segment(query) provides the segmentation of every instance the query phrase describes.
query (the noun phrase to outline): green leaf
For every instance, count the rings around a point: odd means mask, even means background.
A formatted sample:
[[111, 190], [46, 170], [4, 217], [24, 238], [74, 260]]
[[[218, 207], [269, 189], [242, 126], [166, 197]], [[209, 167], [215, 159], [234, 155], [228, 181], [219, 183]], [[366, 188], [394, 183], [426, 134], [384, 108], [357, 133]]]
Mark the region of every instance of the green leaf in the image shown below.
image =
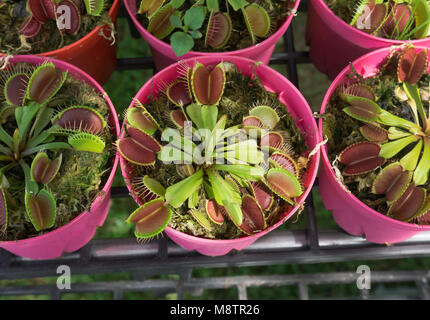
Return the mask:
[[265, 173], [264, 169], [260, 167], [255, 167], [248, 165], [228, 165], [216, 164], [212, 166], [214, 170], [223, 171], [225, 171], [236, 175], [240, 177], [251, 181], [255, 181], [263, 177]]
[[1, 125], [0, 126], [0, 141], [4, 142], [9, 148], [12, 148], [13, 146], [13, 140], [12, 136], [11, 136], [5, 131]]
[[191, 209], [189, 212], [191, 215], [199, 224], [201, 226], [205, 229], [209, 231], [213, 231], [212, 224], [208, 218], [208, 216], [205, 210], [198, 210], [191, 207]]
[[426, 125], [427, 119], [420, 95], [419, 89], [418, 89], [417, 85], [412, 85], [407, 82], [403, 82], [403, 87], [405, 91], [409, 98], [410, 99], [414, 101], [416, 103], [413, 105], [409, 104], [416, 120], [416, 124], [420, 124], [418, 117], [418, 114], [424, 127]]
[[246, 162], [250, 164], [259, 164], [264, 161], [264, 154], [258, 150], [257, 140], [246, 140], [237, 143], [228, 145], [225, 147], [217, 151], [225, 152], [225, 158], [228, 160], [235, 159]]
[[171, 15], [173, 16], [170, 16], [170, 22], [173, 27], [178, 28], [182, 28], [182, 20], [180, 19], [181, 18], [175, 15]]
[[32, 103], [29, 106], [19, 107], [23, 109], [22, 118], [21, 116], [21, 121], [17, 123], [18, 128], [20, 133], [19, 140], [20, 144], [27, 139], [27, 134], [29, 130], [34, 118], [42, 106], [38, 104]]
[[166, 200], [169, 204], [175, 208], [179, 208], [203, 183], [203, 171], [204, 170], [200, 169], [191, 176], [167, 188], [166, 193]]
[[412, 122], [396, 116], [384, 110], [382, 110], [378, 117], [378, 122], [382, 124], [390, 126], [394, 126], [409, 130], [413, 129], [414, 130], [419, 131], [421, 130], [420, 126]]
[[44, 150], [64, 149], [71, 149], [70, 145], [66, 143], [62, 142], [54, 142], [50, 143], [39, 145], [35, 147], [26, 149], [27, 150], [23, 151], [21, 155], [24, 157], [38, 152]]
[[419, 157], [421, 153], [423, 145], [423, 141], [421, 139], [412, 150], [400, 160], [400, 163], [404, 170], [410, 171], [414, 171], [415, 170], [418, 163]]
[[[184, 0], [172, 0], [171, 3], [172, 4], [174, 8], [178, 8], [183, 5], [183, 3], [186, 1]], [[145, 0], [141, 0], [143, 1]]]
[[205, 128], [211, 131], [214, 129], [217, 122], [218, 112], [218, 108], [215, 106], [209, 106], [205, 105], [200, 107], [201, 108], [201, 112], [202, 120], [204, 124], [204, 128]]
[[173, 33], [170, 39], [171, 46], [175, 54], [179, 57], [187, 53], [192, 49], [194, 45], [194, 41], [192, 37], [188, 34], [184, 32], [180, 31], [176, 31], [178, 32]]
[[234, 8], [232, 9], [236, 11], [248, 5], [248, 2], [244, 0], [228, 0], [229, 4]]
[[196, 7], [192, 7], [188, 10], [186, 12], [184, 16], [184, 24], [193, 30], [196, 30], [202, 27], [203, 23], [205, 19], [206, 13], [204, 9], [204, 7], [200, 6]]
[[197, 104], [190, 104], [186, 109], [187, 114], [191, 120], [195, 125], [198, 129], [204, 129], [205, 127], [205, 123], [203, 119], [202, 110], [202, 106]]
[[209, 11], [210, 11], [214, 10], [212, 11], [218, 12], [219, 10], [219, 0], [207, 0], [206, 3], [207, 1], [206, 5]]
[[417, 167], [414, 172], [414, 176], [413, 179], [416, 185], [422, 185], [426, 183], [428, 181], [430, 169], [430, 139], [428, 138], [424, 138], [424, 150], [420, 161]]
[[202, 37], [202, 33], [200, 31], [196, 30], [190, 30], [189, 33], [194, 39], [200, 39]]
[[31, 170], [29, 166], [24, 162], [26, 161], [21, 160], [19, 163], [24, 173], [25, 181], [25, 191], [33, 194], [37, 194], [39, 190], [38, 185], [36, 182], [32, 181], [31, 176]]
[[80, 132], [72, 135], [68, 138], [68, 142], [75, 150], [80, 151], [84, 151], [98, 153], [102, 153], [105, 147], [105, 142], [99, 137], [95, 135], [88, 133], [84, 132]]
[[410, 144], [414, 142], [418, 139], [415, 135], [411, 135], [408, 137], [402, 138], [382, 145], [381, 148], [379, 155], [380, 156], [386, 159], [389, 159], [393, 157]]
[[239, 227], [242, 223], [243, 217], [240, 205], [242, 201], [240, 195], [216, 172], [210, 169], [207, 171], [214, 195], [216, 202], [220, 205], [224, 206], [233, 222]]

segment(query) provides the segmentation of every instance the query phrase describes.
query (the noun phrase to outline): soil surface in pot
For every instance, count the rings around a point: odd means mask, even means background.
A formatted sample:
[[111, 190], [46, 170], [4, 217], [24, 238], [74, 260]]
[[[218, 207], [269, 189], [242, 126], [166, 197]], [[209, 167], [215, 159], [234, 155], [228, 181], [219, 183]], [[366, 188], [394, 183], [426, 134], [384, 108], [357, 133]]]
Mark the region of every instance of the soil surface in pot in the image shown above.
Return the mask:
[[[296, 125], [294, 120], [288, 112], [286, 106], [280, 102], [276, 93], [271, 93], [264, 88], [258, 77], [251, 78], [240, 73], [233, 64], [224, 61], [225, 71], [225, 87], [222, 95], [216, 105], [218, 109], [218, 121], [226, 116], [225, 129], [236, 127], [243, 141], [249, 142], [246, 131], [242, 130], [242, 122], [246, 119], [251, 126], [259, 126], [257, 118], [261, 117], [270, 122], [274, 113], [279, 117], [268, 132], [276, 132], [283, 138], [282, 142], [275, 142], [276, 150], [271, 150], [269, 154], [279, 153], [286, 154], [286, 160], [290, 165], [293, 161], [295, 168], [288, 168], [295, 172], [294, 179], [299, 186], [301, 178], [307, 170], [307, 159], [304, 155], [308, 149], [302, 132]], [[259, 202], [259, 211], [264, 218], [265, 224], [265, 229], [273, 225], [283, 218], [291, 207], [285, 200], [270, 190], [261, 182], [234, 175], [226, 171], [215, 169], [211, 162], [205, 162], [200, 165], [193, 162], [190, 166], [186, 167], [182, 164], [167, 164], [158, 157], [153, 165], [145, 166], [135, 165], [129, 162], [130, 170], [131, 184], [134, 195], [140, 204], [158, 197], [151, 190], [155, 191], [154, 184], [145, 183], [142, 177], [146, 176], [156, 180], [165, 188], [176, 184], [198, 170], [213, 170], [217, 171], [219, 181], [224, 179], [232, 189], [242, 197], [248, 196], [249, 204], [253, 207], [253, 185], [257, 184], [270, 198], [272, 202], [265, 207]], [[221, 209], [223, 223], [219, 224], [210, 221], [206, 207], [207, 201], [215, 198], [212, 193], [216, 190], [211, 178], [207, 180], [205, 171], [204, 177], [205, 181], [198, 190], [198, 198], [195, 202], [199, 215], [191, 214], [194, 210], [194, 204], [190, 209], [190, 199], [174, 209], [168, 225], [177, 230], [195, 236], [211, 239], [233, 239], [246, 235], [232, 221], [231, 216]], [[161, 94], [145, 105], [146, 110], [150, 113], [160, 128], [177, 128], [172, 119], [172, 112], [185, 112], [190, 117], [190, 106], [195, 106], [197, 110], [209, 106], [191, 105], [183, 108], [172, 103], [167, 94]], [[278, 167], [275, 162], [266, 158], [267, 162], [256, 164], [260, 169], [264, 167], [263, 174], [268, 168]], [[158, 141], [162, 141], [162, 129], [154, 133], [153, 137]], [[254, 140], [257, 146], [262, 144], [263, 134]], [[226, 145], [234, 145], [238, 140], [233, 140]], [[166, 83], [164, 93], [171, 86]], [[198, 222], [199, 217], [203, 217], [204, 223]], [[252, 114], [259, 113], [257, 117], [248, 117]], [[186, 192], [185, 186], [178, 193]], [[139, 109], [143, 110], [142, 106], [136, 105]], [[243, 164], [250, 168], [245, 160]], [[281, 178], [280, 185], [284, 184]], [[295, 205], [293, 200], [290, 205]], [[189, 74], [188, 70], [183, 74]]]
[[347, 23], [369, 34], [382, 38], [398, 40], [410, 40], [426, 38], [429, 34], [430, 14], [430, 8], [427, 0], [401, 1], [383, 0], [324, 0], [330, 9], [340, 18]]
[[78, 0], [74, 1], [79, 7], [81, 13], [79, 29], [73, 34], [65, 33], [60, 33], [55, 19], [50, 19], [43, 24], [39, 32], [35, 36], [27, 37], [19, 33], [21, 27], [30, 14], [26, 9], [26, 0], [3, 0], [3, 5], [0, 3], [0, 53], [15, 55], [18, 54], [37, 54], [56, 50], [69, 45], [79, 40], [84, 37], [98, 26], [112, 23], [108, 13], [113, 3], [113, 0], [106, 0], [103, 11], [97, 16], [87, 14], [83, 0]]
[[[265, 37], [257, 37], [254, 43], [249, 33], [242, 10], [234, 11], [231, 6], [227, 6], [227, 1], [219, 1], [219, 6], [220, 12], [227, 13], [231, 20], [231, 35], [228, 41], [222, 47], [214, 48], [204, 43], [207, 32], [210, 14], [206, 13], [204, 22], [202, 27], [197, 30], [200, 34], [199, 37], [194, 39], [194, 47], [190, 50], [201, 52], [222, 52], [233, 51], [247, 48], [269, 37], [281, 27], [287, 17], [291, 13], [289, 8], [293, 8], [295, 1], [291, 0], [276, 1], [272, 0], [256, 0], [252, 1], [247, 1], [251, 4], [254, 3], [259, 5], [265, 9], [268, 14], [267, 18], [270, 19], [270, 29]], [[148, 29], [149, 20], [146, 14], [138, 14], [137, 18], [146, 29]], [[191, 0], [187, 0], [179, 9], [184, 12], [191, 8], [196, 2]], [[170, 39], [173, 34], [181, 29], [177, 28], [161, 40], [169, 44], [171, 43]], [[262, 17], [258, 17], [255, 22], [256, 26], [262, 24]], [[221, 26], [215, 26], [214, 29], [221, 29]], [[136, 1], [138, 7], [141, 0]]]
[[[90, 108], [96, 111], [100, 119], [104, 119], [105, 125], [96, 135], [105, 143], [104, 149], [100, 153], [78, 150], [73, 148], [63, 149], [42, 148], [37, 152], [21, 158], [29, 168], [38, 154], [45, 153], [51, 159], [56, 159], [61, 156], [61, 165], [58, 172], [49, 183], [39, 183], [39, 191], [49, 190], [56, 204], [56, 214], [55, 219], [51, 227], [45, 228], [38, 232], [31, 220], [26, 207], [26, 199], [27, 182], [23, 168], [18, 164], [4, 172], [1, 188], [6, 199], [8, 220], [7, 225], [0, 234], [0, 240], [19, 240], [41, 235], [65, 225], [81, 213], [89, 210], [93, 201], [103, 187], [109, 176], [113, 163], [115, 152], [111, 146], [114, 138], [111, 133], [108, 123], [110, 112], [109, 106], [104, 97], [87, 84], [77, 80], [68, 73], [64, 83], [56, 94], [44, 105], [51, 110], [53, 115], [43, 123], [54, 126], [57, 115], [73, 106], [78, 106], [78, 112], [85, 112]], [[2, 94], [0, 101], [1, 128], [12, 137], [17, 130], [17, 124], [15, 114], [24, 108], [29, 108], [30, 103], [24, 103], [24, 106], [11, 106]], [[55, 131], [55, 143], [71, 143], [69, 138], [77, 132], [85, 134], [94, 132], [90, 125], [86, 125], [80, 120], [68, 119], [68, 124], [61, 127], [66, 129]], [[5, 92], [6, 85], [12, 74], [31, 74], [36, 69], [34, 65], [19, 63], [0, 72], [0, 92]], [[10, 162], [3, 159], [0, 163], [0, 168], [7, 166]], [[81, 139], [83, 147], [92, 143], [87, 139]], [[33, 124], [37, 121], [33, 119], [31, 133], [38, 129]], [[50, 144], [54, 138], [42, 142]], [[44, 204], [39, 202], [38, 207], [43, 208]], [[38, 218], [34, 213], [34, 220]]]
[[[338, 177], [355, 196], [368, 206], [381, 213], [399, 220], [420, 224], [428, 224], [429, 196], [430, 186], [427, 169], [423, 169], [424, 179], [419, 179], [413, 174], [420, 168], [428, 167], [428, 150], [422, 147], [422, 139], [427, 145], [430, 141], [428, 138], [429, 132], [419, 127], [408, 130], [407, 127], [419, 121], [422, 128], [424, 121], [418, 119], [410, 106], [416, 103], [407, 94], [403, 83], [399, 82], [399, 65], [411, 65], [400, 55], [408, 50], [405, 49], [395, 52], [379, 66], [379, 73], [372, 77], [364, 78], [353, 70], [348, 75], [350, 83], [337, 88], [331, 98], [323, 116], [323, 136], [328, 139], [327, 146], [329, 159]], [[430, 74], [422, 73], [414, 86], [419, 94], [427, 116], [428, 116]], [[359, 109], [352, 106], [362, 103], [362, 110], [377, 110], [377, 106], [360, 97], [375, 97], [376, 103], [380, 108], [380, 120], [362, 118], [354, 112]], [[400, 211], [408, 215], [408, 210], [401, 205], [416, 206], [419, 210], [406, 217], [401, 215]], [[358, 154], [368, 153], [368, 159], [373, 157], [375, 163], [370, 164]], [[372, 155], [369, 146], [381, 150]], [[410, 139], [411, 143], [401, 143], [401, 138]], [[417, 187], [416, 193], [407, 193]], [[409, 121], [402, 124], [399, 118]], [[365, 116], [374, 116], [372, 111]], [[404, 176], [400, 176], [402, 166]], [[412, 202], [413, 194], [417, 198]]]

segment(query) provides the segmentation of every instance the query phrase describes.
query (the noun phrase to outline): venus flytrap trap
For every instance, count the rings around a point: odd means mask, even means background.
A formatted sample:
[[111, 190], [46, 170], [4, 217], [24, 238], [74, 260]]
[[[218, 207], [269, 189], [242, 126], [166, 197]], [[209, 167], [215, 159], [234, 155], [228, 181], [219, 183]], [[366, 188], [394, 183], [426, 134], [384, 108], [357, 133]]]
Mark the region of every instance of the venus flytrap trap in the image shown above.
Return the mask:
[[326, 1], [331, 9], [343, 19], [351, 25], [367, 33], [388, 39], [403, 40], [420, 39], [428, 36], [430, 29], [430, 7], [427, 0], [365, 0], [343, 1], [335, 1], [329, 0]]
[[[299, 156], [299, 149], [305, 147], [299, 130], [293, 125], [290, 117], [275, 95], [267, 92], [258, 82], [242, 75], [227, 61], [210, 68], [198, 62], [193, 67], [181, 66], [180, 76], [162, 87], [162, 94], [144, 106], [138, 99], [126, 113], [124, 135], [116, 143], [119, 152], [129, 165], [132, 173], [130, 184], [133, 194], [143, 205], [130, 215], [127, 221], [136, 225], [135, 234], [138, 239], [150, 239], [157, 236], [168, 226], [193, 235], [214, 239], [230, 239], [245, 235], [254, 235], [264, 230], [280, 219], [279, 215], [282, 210], [294, 205], [303, 192], [301, 177], [306, 167], [306, 158]], [[250, 99], [246, 95], [266, 97], [261, 100], [251, 100], [255, 105], [240, 105], [242, 99]], [[239, 91], [242, 95], [232, 101]]]
[[[428, 75], [428, 53], [426, 49], [418, 51], [411, 45], [394, 54], [381, 69], [380, 75], [370, 79], [363, 79], [352, 85], [339, 88], [336, 105], [344, 105], [343, 110], [353, 121], [347, 126], [353, 126], [355, 133], [344, 139], [341, 144], [349, 144], [337, 157], [343, 167], [342, 175], [349, 178], [348, 183], [354, 183], [350, 186], [355, 189], [354, 184], [361, 181], [366, 186], [356, 191], [366, 199], [369, 204], [375, 205], [378, 210], [397, 220], [419, 223], [429, 221], [428, 215], [430, 211], [429, 203], [430, 147], [430, 110], [424, 107], [423, 96], [429, 104], [427, 92], [429, 88]], [[327, 120], [325, 132], [330, 135], [334, 134], [332, 120]], [[370, 194], [366, 196], [367, 191], [362, 190], [368, 188]], [[353, 139], [353, 143], [348, 143], [348, 139]]]
[[[242, 42], [251, 45], [255, 44], [260, 40], [270, 36], [278, 22], [283, 20], [288, 15], [286, 2], [281, 2], [269, 0], [248, 1], [242, 0], [229, 0], [225, 1], [213, 0], [173, 0], [169, 1], [153, 0], [141, 0], [138, 6], [138, 14], [144, 25], [151, 34], [158, 38], [169, 42], [176, 55], [181, 56], [193, 49], [203, 51], [215, 51], [224, 50], [234, 47], [240, 48]], [[242, 39], [245, 34], [247, 39]]]
[[[107, 123], [100, 112], [91, 106], [79, 105], [64, 106], [68, 102], [66, 91], [71, 84], [67, 72], [62, 72], [50, 61], [36, 67], [24, 64], [20, 64], [8, 67], [0, 73], [2, 106], [0, 113], [1, 118], [0, 131], [0, 176], [1, 182], [0, 227], [6, 236], [18, 228], [22, 229], [18, 234], [24, 231], [25, 217], [21, 216], [20, 204], [24, 204], [27, 217], [37, 232], [49, 229], [55, 225], [57, 215], [56, 188], [61, 187], [61, 180], [68, 174], [70, 157], [76, 157], [77, 152], [88, 152], [102, 155], [110, 152], [105, 152]], [[10, 209], [13, 213], [13, 222], [9, 225], [11, 214]], [[19, 194], [23, 194], [24, 199], [16, 199]], [[64, 202], [61, 206], [63, 212]]]

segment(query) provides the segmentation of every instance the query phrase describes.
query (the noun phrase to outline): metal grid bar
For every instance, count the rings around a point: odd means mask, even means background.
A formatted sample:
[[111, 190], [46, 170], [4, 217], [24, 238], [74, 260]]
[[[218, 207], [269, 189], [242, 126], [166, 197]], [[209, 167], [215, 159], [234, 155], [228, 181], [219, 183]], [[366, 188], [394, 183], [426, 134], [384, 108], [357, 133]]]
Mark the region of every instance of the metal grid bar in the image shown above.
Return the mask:
[[[137, 281], [125, 281], [82, 283], [76, 283], [67, 291], [59, 290], [56, 285], [13, 286], [0, 288], [0, 295], [16, 296], [25, 295], [48, 295], [54, 299], [59, 299], [63, 293], [96, 293], [103, 292], [112, 293], [114, 299], [121, 299], [126, 292], [150, 292], [162, 295], [173, 292], [185, 294], [190, 294], [195, 297], [202, 295], [204, 289], [208, 290], [237, 288], [238, 300], [246, 300], [248, 296], [248, 289], [255, 287], [298, 287], [298, 299], [307, 300], [311, 298], [309, 286], [315, 286], [339, 284], [355, 284], [357, 280], [357, 274], [352, 272], [335, 272], [333, 273], [321, 273], [289, 275], [241, 276], [206, 278], [191, 278], [186, 281], [182, 280], [164, 279]], [[412, 298], [429, 300], [428, 282], [430, 278], [430, 270], [418, 270], [411, 272], [398, 271], [386, 272], [372, 272], [372, 285], [392, 283], [417, 283], [416, 290]], [[365, 289], [357, 292], [355, 299], [367, 299], [371, 297], [369, 291]]]
[[[241, 252], [233, 252], [225, 256], [213, 258], [186, 251], [164, 237], [144, 245], [139, 244], [133, 239], [120, 239], [94, 240], [77, 252], [49, 261], [35, 261], [17, 257], [0, 248], [0, 279], [15, 279], [56, 276], [57, 265], [66, 264], [73, 270], [73, 274], [102, 274], [120, 272], [130, 272], [135, 280], [131, 281], [103, 282], [76, 284], [66, 293], [101, 292], [111, 292], [114, 299], [121, 299], [126, 291], [150, 291], [162, 294], [175, 291], [180, 299], [187, 293], [200, 296], [204, 289], [237, 288], [238, 299], [246, 299], [248, 295], [247, 288], [258, 286], [276, 287], [281, 286], [296, 286], [300, 299], [310, 299], [309, 285], [344, 283], [355, 283], [358, 274], [352, 273], [308, 274], [265, 276], [209, 278], [200, 279], [192, 278], [192, 269], [197, 268], [220, 268], [236, 266], [261, 266], [287, 264], [303, 264], [360, 260], [380, 260], [430, 256], [430, 232], [422, 233], [403, 243], [389, 246], [371, 244], [360, 238], [350, 236], [341, 231], [333, 230], [318, 230], [312, 192], [305, 204], [307, 229], [298, 231], [275, 231], [259, 240]], [[270, 64], [287, 65], [289, 79], [299, 88], [297, 64], [310, 63], [308, 52], [296, 51], [294, 41], [292, 25], [284, 36], [285, 51], [272, 55]], [[429, 271], [397, 272], [372, 272], [372, 283], [397, 282], [414, 282], [416, 287], [416, 296], [423, 299], [429, 299]], [[4, 287], [0, 289], [0, 295], [48, 294], [52, 299], [60, 299], [62, 294], [56, 286], [42, 286]], [[154, 63], [150, 57], [118, 59], [117, 70], [154, 69]], [[162, 274], [179, 274], [179, 280], [146, 280], [147, 277]], [[119, 18], [127, 18], [132, 36], [137, 38], [141, 37], [122, 6]], [[129, 196], [127, 187], [113, 187], [112, 192], [112, 199]], [[362, 289], [358, 296], [363, 300], [371, 297], [370, 292]], [[308, 1], [301, 1], [301, 10], [306, 9]]]

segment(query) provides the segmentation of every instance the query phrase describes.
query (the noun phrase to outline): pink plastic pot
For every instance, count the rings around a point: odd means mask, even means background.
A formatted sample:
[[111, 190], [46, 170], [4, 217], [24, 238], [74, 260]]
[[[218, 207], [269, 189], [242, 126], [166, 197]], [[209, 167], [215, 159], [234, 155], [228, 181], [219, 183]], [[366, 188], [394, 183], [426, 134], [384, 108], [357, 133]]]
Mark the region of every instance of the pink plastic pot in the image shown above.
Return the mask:
[[[253, 70], [261, 80], [267, 90], [279, 93], [279, 100], [288, 106], [288, 110], [295, 120], [297, 125], [301, 130], [306, 138], [306, 142], [311, 150], [315, 147], [318, 142], [317, 126], [311, 110], [306, 101], [299, 91], [281, 74], [265, 65], [259, 65], [255, 67], [256, 63], [248, 59], [230, 56], [221, 58], [217, 57], [201, 57], [197, 59], [188, 59], [183, 62], [187, 65], [194, 65], [197, 61], [206, 65], [214, 66], [223, 61], [229, 61], [235, 64], [236, 66], [244, 75], [251, 76]], [[281, 221], [266, 230], [255, 235], [232, 240], [213, 240], [196, 237], [175, 230], [169, 227], [165, 231], [170, 238], [179, 245], [188, 250], [195, 250], [202, 254], [212, 256], [224, 255], [234, 249], [239, 251], [251, 244], [259, 238], [278, 227], [292, 216], [300, 207], [304, 202], [312, 187], [317, 173], [320, 155], [319, 151], [310, 159], [308, 170], [303, 179], [303, 184], [305, 188], [305, 192], [298, 200], [298, 204], [289, 211], [283, 213]], [[138, 99], [144, 104], [149, 101], [149, 97], [155, 88], [159, 88], [159, 84], [168, 83], [175, 79], [179, 76], [178, 69], [178, 64], [174, 64], [160, 72], [147, 82], [136, 95], [134, 99]], [[131, 177], [131, 172], [127, 162], [120, 156], [121, 169], [129, 190], [131, 191], [129, 182]], [[143, 204], [135, 198], [139, 205]]]
[[[268, 64], [274, 49], [277, 42], [286, 31], [292, 20], [294, 14], [291, 14], [284, 23], [272, 36], [261, 42], [251, 47], [245, 49], [227, 52], [221, 52], [211, 53], [191, 51], [181, 57], [177, 57], [169, 44], [155, 37], [146, 30], [136, 18], [137, 6], [136, 4], [137, 0], [124, 0], [125, 6], [131, 18], [142, 37], [147, 41], [150, 46], [152, 54], [157, 70], [161, 70], [166, 67], [180, 60], [195, 57], [208, 56], [215, 57], [238, 56], [248, 58], [255, 61], [260, 61]], [[297, 10], [300, 0], [297, 0], [291, 8]]]
[[[319, 179], [320, 193], [326, 208], [332, 211], [333, 217], [341, 228], [352, 235], [365, 237], [368, 241], [376, 243], [394, 243], [403, 241], [422, 231], [430, 231], [430, 226], [421, 226], [407, 223], [392, 219], [370, 208], [352, 194], [345, 191], [345, 186], [339, 182], [329, 160], [326, 145], [322, 149], [322, 167], [320, 171]], [[358, 73], [366, 77], [374, 76], [378, 71], [378, 65], [384, 61], [394, 48], [384, 48], [366, 55], [356, 60], [353, 64]], [[334, 81], [327, 92], [324, 99], [321, 110], [321, 114], [324, 113], [332, 95], [338, 86], [344, 83], [348, 83], [348, 79], [346, 75], [351, 72], [348, 66], [338, 76]], [[322, 128], [323, 122], [321, 118], [319, 121], [319, 133], [322, 140]], [[423, 49], [418, 46], [417, 49]]]
[[[351, 26], [335, 15], [327, 6], [324, 0], [310, 0], [308, 8], [307, 33], [306, 40], [310, 48], [310, 59], [319, 71], [327, 75], [330, 79], [334, 79], [348, 64], [365, 54], [377, 49], [405, 43], [406, 41], [391, 40], [377, 37], [370, 35]], [[417, 46], [430, 46], [430, 38], [426, 38], [418, 40], [408, 41]]]
[[[110, 191], [113, 181], [118, 163], [118, 156], [116, 156], [114, 162], [112, 170], [106, 183], [101, 191], [99, 196], [93, 202], [90, 210], [82, 213], [66, 225], [43, 235], [27, 239], [15, 241], [4, 241], [0, 242], [0, 247], [5, 249], [17, 255], [28, 258], [40, 260], [45, 259], [53, 259], [61, 256], [63, 252], [73, 252], [81, 248], [91, 240], [96, 231], [97, 227], [102, 226], [108, 213], [110, 204]], [[20, 56], [15, 56], [9, 60], [11, 64], [23, 62], [38, 65], [48, 60], [53, 62], [57, 68], [63, 71], [68, 71], [69, 75], [88, 84], [104, 97], [109, 106], [110, 112], [109, 122], [114, 137], [118, 137], [120, 132], [120, 126], [114, 106], [106, 93], [98, 83], [88, 75], [79, 69], [69, 64], [59, 60], [35, 56], [25, 55]]]

